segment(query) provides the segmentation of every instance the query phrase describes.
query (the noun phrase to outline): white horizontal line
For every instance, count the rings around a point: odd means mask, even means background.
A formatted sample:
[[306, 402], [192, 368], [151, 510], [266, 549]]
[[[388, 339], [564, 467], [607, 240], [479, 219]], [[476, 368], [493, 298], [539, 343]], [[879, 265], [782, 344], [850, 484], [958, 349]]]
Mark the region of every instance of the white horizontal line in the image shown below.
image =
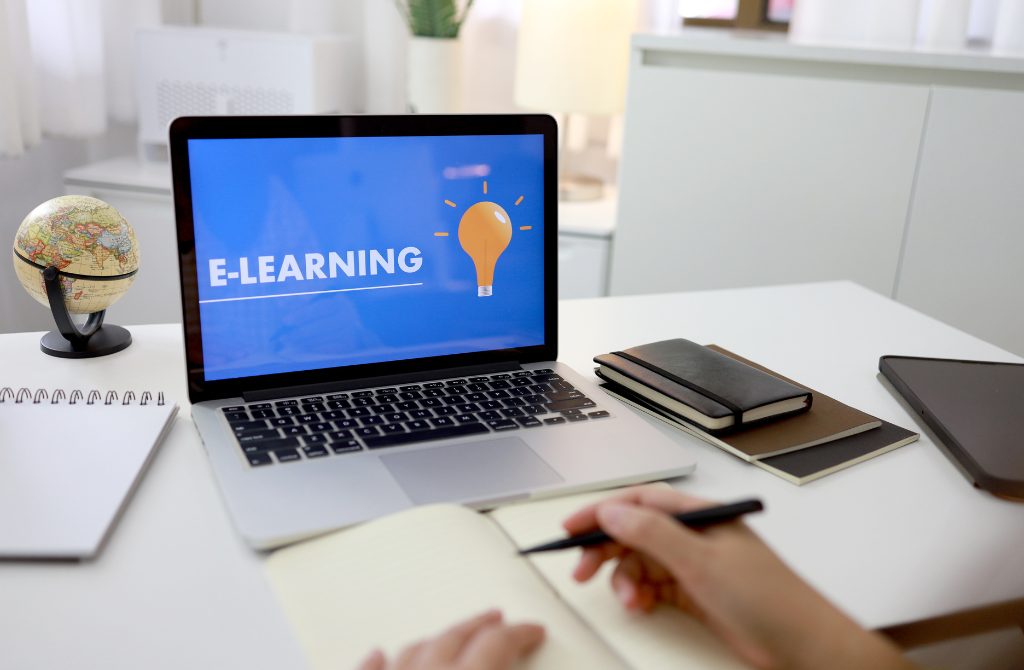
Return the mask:
[[420, 283], [413, 283], [390, 285], [361, 287], [329, 290], [266, 295], [216, 299], [200, 300], [198, 304], [204, 304], [237, 301], [277, 298], [334, 293], [343, 292], [406, 287], [419, 286], [424, 285], [421, 281]]

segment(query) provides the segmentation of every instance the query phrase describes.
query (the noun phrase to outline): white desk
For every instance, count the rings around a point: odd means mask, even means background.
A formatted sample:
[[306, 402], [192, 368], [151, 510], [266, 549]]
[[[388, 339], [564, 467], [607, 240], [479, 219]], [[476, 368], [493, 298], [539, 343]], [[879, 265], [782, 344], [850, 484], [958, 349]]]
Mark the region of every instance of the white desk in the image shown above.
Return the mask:
[[[221, 504], [199, 440], [184, 408], [99, 560], [86, 564], [0, 563], [0, 666], [14, 668], [173, 668], [242, 667], [252, 670], [302, 667], [302, 655], [262, 576], [261, 559], [238, 541]], [[666, 429], [665, 433], [698, 456], [698, 471], [677, 486], [708, 498], [763, 497], [769, 512], [750, 521], [798, 571], [866, 626], [884, 627], [1024, 597], [1024, 506], [999, 500], [972, 488], [927, 439], [803, 487], [796, 487], [713, 448]], [[561, 359], [585, 372], [592, 355], [646, 341], [679, 336], [722, 345], [883, 418], [912, 428], [913, 422], [875, 378], [878, 356], [893, 353], [1020, 361], [1008, 353], [847, 282], [562, 302]], [[177, 325], [133, 327], [134, 345], [106, 359], [74, 361], [46, 357], [38, 351], [39, 333], [0, 335], [3, 385], [162, 389], [184, 406], [186, 402], [181, 334]]]

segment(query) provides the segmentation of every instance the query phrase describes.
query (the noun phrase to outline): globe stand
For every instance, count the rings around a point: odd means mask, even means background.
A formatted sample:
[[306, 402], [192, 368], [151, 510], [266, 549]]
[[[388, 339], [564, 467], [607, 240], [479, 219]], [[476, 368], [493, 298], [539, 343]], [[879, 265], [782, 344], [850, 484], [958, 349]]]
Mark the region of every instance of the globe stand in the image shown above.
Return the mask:
[[48, 300], [58, 331], [50, 331], [41, 338], [40, 347], [43, 352], [53, 356], [65, 358], [85, 358], [103, 356], [120, 351], [128, 347], [132, 341], [130, 332], [125, 328], [111, 324], [103, 325], [105, 310], [90, 314], [84, 327], [80, 329], [76, 326], [68, 312], [60, 282], [60, 271], [54, 266], [48, 266], [42, 273]]

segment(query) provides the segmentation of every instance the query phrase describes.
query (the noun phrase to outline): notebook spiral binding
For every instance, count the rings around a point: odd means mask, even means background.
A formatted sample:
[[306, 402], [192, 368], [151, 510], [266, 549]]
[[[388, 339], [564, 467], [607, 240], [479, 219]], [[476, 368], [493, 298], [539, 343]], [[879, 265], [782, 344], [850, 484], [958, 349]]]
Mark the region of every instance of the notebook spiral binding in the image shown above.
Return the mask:
[[[119, 395], [117, 391], [108, 391], [104, 394], [95, 389], [88, 391], [87, 395], [79, 389], [68, 391], [58, 388], [51, 391], [45, 388], [31, 389], [24, 387], [1, 387], [0, 392], [0, 404], [10, 402], [17, 404], [57, 404], [65, 402], [72, 405], [82, 403], [89, 405], [99, 404], [108, 405], [120, 404], [125, 405], [148, 405], [154, 403], [154, 395], [149, 391], [143, 391], [136, 401], [136, 393], [130, 389]], [[165, 405], [165, 399], [163, 391], [156, 394], [155, 404], [159, 406]]]

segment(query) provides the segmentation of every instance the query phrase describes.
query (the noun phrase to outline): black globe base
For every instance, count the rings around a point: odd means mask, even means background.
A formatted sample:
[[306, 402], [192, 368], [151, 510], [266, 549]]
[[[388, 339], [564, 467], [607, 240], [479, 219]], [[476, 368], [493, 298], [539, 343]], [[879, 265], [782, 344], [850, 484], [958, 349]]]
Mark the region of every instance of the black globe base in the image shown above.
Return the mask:
[[107, 355], [123, 350], [132, 343], [131, 333], [123, 327], [111, 324], [103, 325], [105, 310], [89, 314], [86, 324], [81, 328], [75, 325], [68, 311], [59, 281], [60, 271], [54, 266], [48, 266], [42, 273], [51, 312], [58, 327], [58, 331], [50, 331], [41, 338], [40, 347], [45, 354], [63, 358], [89, 358]]
[[127, 329], [113, 324], [105, 324], [78, 345], [57, 331], [50, 331], [43, 336], [40, 341], [40, 347], [43, 352], [52, 356], [64, 358], [89, 358], [112, 354], [127, 348], [132, 342], [131, 334]]

